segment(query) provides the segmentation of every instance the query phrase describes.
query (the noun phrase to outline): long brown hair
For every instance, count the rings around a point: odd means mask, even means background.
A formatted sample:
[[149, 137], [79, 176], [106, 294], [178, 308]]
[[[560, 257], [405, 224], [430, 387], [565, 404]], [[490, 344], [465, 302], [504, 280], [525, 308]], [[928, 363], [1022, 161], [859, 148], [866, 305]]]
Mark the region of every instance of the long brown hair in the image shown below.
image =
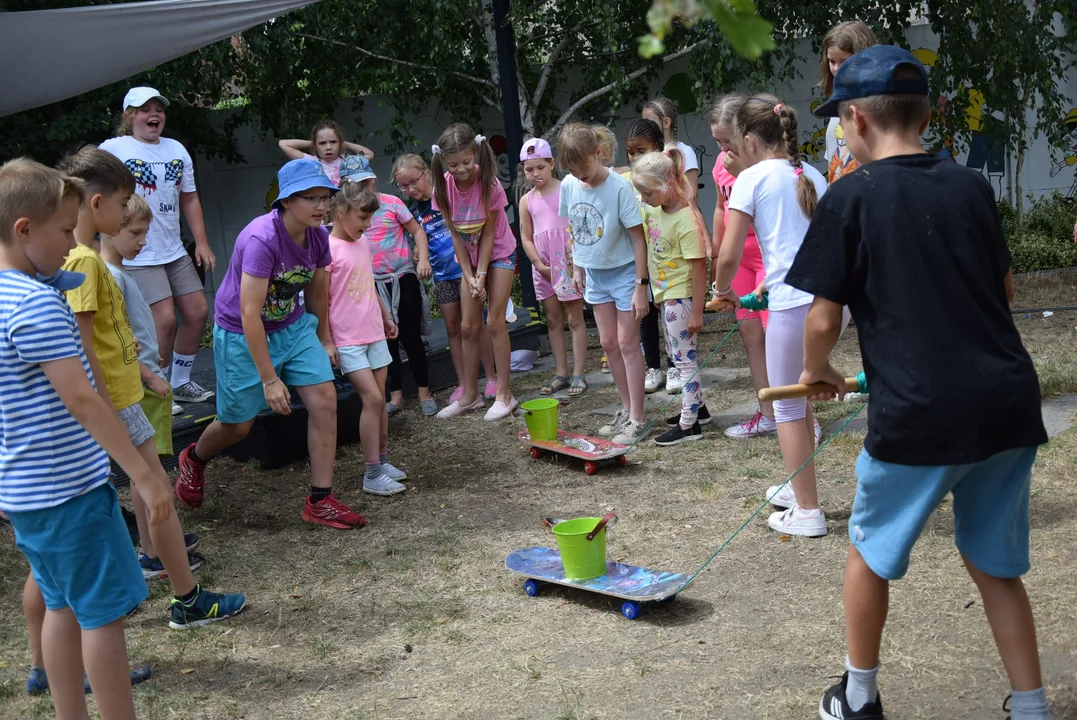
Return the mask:
[[736, 115], [746, 99], [745, 95], [738, 93], [730, 93], [716, 99], [713, 104], [709, 114], [709, 120], [711, 124], [720, 127], [732, 127]]
[[315, 123], [311, 131], [310, 141], [312, 154], [316, 157], [321, 157], [318, 155], [317, 140], [317, 135], [321, 130], [328, 129], [336, 134], [340, 147], [338, 152], [338, 156], [343, 154], [344, 137], [340, 126], [334, 121], [330, 119], [322, 119]]
[[670, 130], [672, 142], [676, 143], [678, 140], [678, 113], [675, 105], [672, 100], [664, 97], [657, 97], [647, 102], [643, 107], [643, 111], [649, 110], [655, 113], [659, 119], [659, 125], [663, 132], [663, 138], [665, 135], [665, 129], [664, 122], [667, 118], [670, 122]]
[[855, 54], [869, 47], [879, 44], [879, 40], [871, 28], [861, 21], [847, 21], [834, 26], [825, 36], [822, 44], [820, 69], [821, 77], [818, 85], [823, 87], [825, 96], [832, 95], [834, 78], [830, 70], [828, 58], [828, 51], [833, 47], [850, 54]]
[[448, 197], [447, 183], [445, 176], [447, 169], [444, 156], [470, 151], [474, 153], [478, 163], [479, 173], [477, 181], [482, 183], [482, 199], [484, 211], [488, 212], [492, 183], [498, 183], [496, 157], [490, 143], [484, 137], [478, 142], [480, 137], [467, 124], [455, 123], [446, 128], [439, 137], [431, 159], [431, 167], [435, 199], [447, 226], [452, 232], [456, 230]]
[[801, 170], [797, 174], [796, 186], [798, 203], [807, 217], [812, 218], [818, 202], [818, 193], [814, 184], [803, 172], [802, 165], [803, 158], [799, 151], [797, 111], [789, 105], [782, 104], [778, 98], [770, 94], [762, 93], [747, 99], [736, 114], [733, 129], [734, 143], [743, 144], [745, 136], [753, 135], [768, 149], [774, 152], [785, 153], [794, 169]]

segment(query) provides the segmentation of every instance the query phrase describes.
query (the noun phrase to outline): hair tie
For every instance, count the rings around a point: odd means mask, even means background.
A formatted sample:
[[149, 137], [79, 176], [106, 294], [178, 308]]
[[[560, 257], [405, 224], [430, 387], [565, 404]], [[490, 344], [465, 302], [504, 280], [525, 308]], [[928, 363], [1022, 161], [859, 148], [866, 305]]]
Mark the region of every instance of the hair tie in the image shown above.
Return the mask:
[[773, 106], [773, 111], [775, 115], [779, 115], [783, 107], [783, 104], [779, 103]]
[[803, 168], [799, 167], [795, 167], [794, 170], [795, 176], [799, 177], [804, 173]]
[[480, 145], [487, 140], [486, 136], [480, 134], [475, 136], [475, 143], [476, 145]]
[[432, 144], [431, 149], [432, 155], [436, 155], [441, 154], [441, 148], [436, 144]]

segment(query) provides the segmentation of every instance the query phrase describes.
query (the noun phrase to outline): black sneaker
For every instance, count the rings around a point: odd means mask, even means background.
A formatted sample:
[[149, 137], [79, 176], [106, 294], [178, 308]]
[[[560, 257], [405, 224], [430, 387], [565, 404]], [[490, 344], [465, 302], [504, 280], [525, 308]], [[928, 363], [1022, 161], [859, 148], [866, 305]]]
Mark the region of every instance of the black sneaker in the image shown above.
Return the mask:
[[[159, 558], [151, 558], [144, 554], [140, 554], [139, 559], [140, 566], [143, 572], [144, 579], [148, 581], [152, 580], [167, 579], [168, 574]], [[205, 560], [203, 556], [197, 553], [189, 553], [188, 558], [190, 569], [192, 573], [196, 571], [201, 567]]]
[[821, 700], [819, 707], [819, 717], [823, 720], [885, 720], [881, 700], [881, 696], [877, 693], [874, 701], [864, 706], [859, 710], [853, 711], [849, 706], [846, 699], [846, 688], [848, 680], [848, 671], [842, 675], [841, 681], [828, 689]]
[[133, 511], [128, 510], [121, 505], [120, 507], [122, 515], [133, 545], [137, 548], [140, 542], [140, 537], [135, 514]]
[[702, 439], [702, 432], [698, 420], [692, 427], [686, 430], [681, 428], [679, 423], [655, 439], [655, 443], [660, 446], [668, 446], [677, 444], [688, 441], [698, 440]]
[[[697, 423], [701, 426], [710, 424], [711, 420], [711, 416], [705, 404], [699, 408], [697, 415]], [[666, 425], [669, 427], [675, 427], [680, 425], [680, 414], [679, 412], [666, 419]]]

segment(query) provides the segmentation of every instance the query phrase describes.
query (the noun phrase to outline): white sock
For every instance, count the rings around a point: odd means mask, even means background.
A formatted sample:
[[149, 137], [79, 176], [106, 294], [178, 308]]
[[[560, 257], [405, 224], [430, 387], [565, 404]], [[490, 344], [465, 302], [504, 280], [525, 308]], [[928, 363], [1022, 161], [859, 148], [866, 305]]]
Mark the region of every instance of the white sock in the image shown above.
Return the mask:
[[1039, 689], [1028, 691], [1011, 691], [1011, 702], [1010, 707], [1013, 720], [1048, 720], [1052, 717], [1046, 696], [1045, 690], [1042, 685]]
[[846, 668], [848, 672], [848, 679], [846, 687], [846, 701], [851, 709], [855, 711], [861, 710], [864, 706], [875, 701], [878, 694], [877, 685], [877, 676], [880, 666], [878, 665], [869, 670], [861, 670], [853, 667], [847, 656], [846, 661]]
[[186, 384], [190, 380], [190, 376], [194, 361], [196, 355], [185, 355], [174, 352], [171, 367], [171, 387], [178, 388]]

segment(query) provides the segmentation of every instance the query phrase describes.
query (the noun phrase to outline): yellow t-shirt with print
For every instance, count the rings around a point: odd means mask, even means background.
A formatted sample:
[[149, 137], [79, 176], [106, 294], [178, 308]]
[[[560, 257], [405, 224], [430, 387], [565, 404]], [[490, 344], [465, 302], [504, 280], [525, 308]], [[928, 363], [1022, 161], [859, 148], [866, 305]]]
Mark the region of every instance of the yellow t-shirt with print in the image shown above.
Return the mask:
[[140, 402], [144, 394], [138, 362], [138, 351], [129, 320], [127, 305], [119, 288], [100, 255], [93, 249], [77, 244], [67, 257], [63, 269], [85, 274], [86, 278], [81, 287], [65, 292], [67, 301], [75, 313], [93, 312], [93, 331], [92, 346], [102, 370], [109, 395], [118, 411]]
[[692, 294], [692, 265], [689, 260], [706, 258], [706, 249], [693, 209], [689, 206], [671, 214], [665, 212], [659, 207], [643, 205], [643, 214], [648, 236], [648, 256], [651, 288], [656, 305], [666, 300], [690, 298]]

